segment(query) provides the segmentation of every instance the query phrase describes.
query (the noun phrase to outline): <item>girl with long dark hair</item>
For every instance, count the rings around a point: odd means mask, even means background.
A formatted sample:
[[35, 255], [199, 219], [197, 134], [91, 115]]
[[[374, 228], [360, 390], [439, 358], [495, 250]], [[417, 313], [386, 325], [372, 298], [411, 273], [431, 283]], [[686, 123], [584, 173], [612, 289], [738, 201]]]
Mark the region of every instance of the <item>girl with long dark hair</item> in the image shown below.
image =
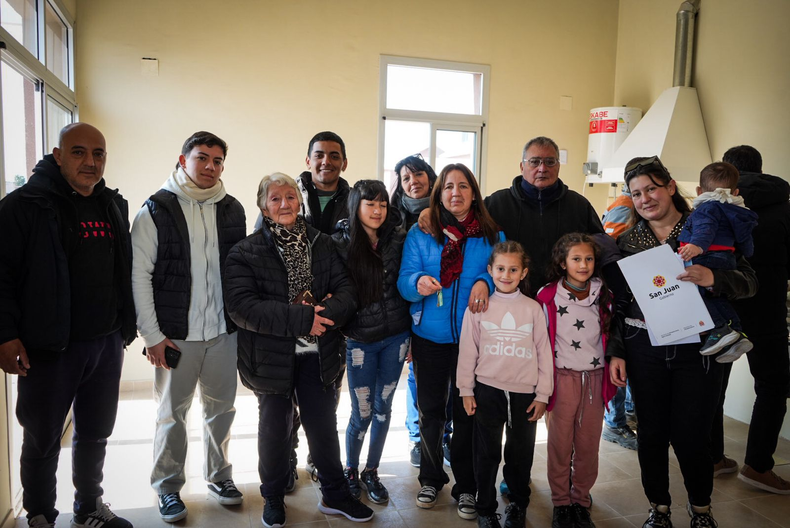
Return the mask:
[[[390, 423], [392, 402], [409, 346], [411, 321], [407, 302], [400, 295], [397, 289], [397, 279], [406, 232], [396, 226], [388, 212], [388, 194], [383, 183], [376, 180], [363, 180], [356, 183], [350, 192], [348, 202], [348, 220], [341, 223], [341, 229], [332, 236], [356, 288], [359, 310], [354, 318], [343, 330], [347, 338], [346, 356], [347, 374], [352, 410], [346, 433], [346, 465], [345, 474], [353, 494], [359, 497], [363, 488], [371, 502], [379, 504], [389, 500], [388, 491], [380, 481], [377, 472]], [[361, 474], [358, 470], [360, 455], [368, 428], [371, 432], [367, 461]]]

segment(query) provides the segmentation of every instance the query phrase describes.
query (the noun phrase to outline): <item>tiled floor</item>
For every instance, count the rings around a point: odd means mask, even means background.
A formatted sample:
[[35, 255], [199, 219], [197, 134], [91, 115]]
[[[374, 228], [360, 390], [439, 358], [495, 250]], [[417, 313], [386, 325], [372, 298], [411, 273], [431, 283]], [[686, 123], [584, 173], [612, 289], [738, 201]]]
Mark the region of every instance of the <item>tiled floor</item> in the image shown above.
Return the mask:
[[[187, 464], [188, 481], [182, 493], [189, 510], [188, 517], [174, 526], [260, 528], [263, 503], [258, 490], [256, 437], [257, 425], [257, 401], [250, 392], [241, 388], [236, 402], [237, 412], [231, 449], [235, 481], [246, 495], [243, 506], [223, 507], [207, 495], [202, 476], [202, 443], [200, 429], [200, 407], [196, 400], [190, 413], [190, 449]], [[169, 526], [159, 518], [155, 496], [149, 486], [155, 408], [150, 389], [123, 392], [115, 432], [110, 442], [105, 468], [105, 500], [111, 503], [114, 511], [130, 520], [138, 528]], [[429, 511], [415, 508], [414, 500], [418, 489], [417, 470], [408, 463], [408, 437], [404, 426], [405, 406], [405, 375], [395, 397], [393, 420], [379, 473], [392, 496], [387, 505], [372, 505], [377, 515], [364, 526], [441, 528], [448, 526], [473, 527], [475, 523], [458, 518], [447, 487], [440, 493], [438, 506]], [[600, 447], [600, 473], [592, 492], [594, 499], [592, 517], [598, 528], [624, 528], [642, 525], [649, 507], [642, 490], [636, 453], [604, 441]], [[748, 528], [790, 527], [790, 497], [766, 493], [741, 483], [734, 474], [717, 477], [712, 499], [715, 516], [721, 528]], [[316, 508], [320, 490], [301, 469], [296, 491], [286, 497], [288, 526], [311, 528], [355, 526], [344, 518], [322, 515]], [[533, 494], [527, 517], [527, 527], [550, 527], [552, 508], [546, 474], [546, 429], [540, 422], [532, 480]], [[61, 512], [57, 526], [68, 526], [71, 516], [70, 443], [65, 441], [58, 476], [58, 508]], [[675, 527], [687, 526], [686, 502], [681, 475], [673, 455], [670, 473]], [[730, 419], [725, 423], [727, 454], [742, 463], [748, 426]], [[778, 465], [774, 471], [790, 480], [790, 442], [781, 439], [776, 455]], [[339, 408], [339, 432], [342, 450], [350, 406], [349, 394], [344, 390]], [[300, 462], [305, 460], [308, 444], [302, 441], [299, 454]], [[17, 527], [26, 527], [25, 519], [18, 519]], [[500, 513], [504, 512], [505, 502], [500, 500]], [[705, 434], [702, 430], [687, 434]]]

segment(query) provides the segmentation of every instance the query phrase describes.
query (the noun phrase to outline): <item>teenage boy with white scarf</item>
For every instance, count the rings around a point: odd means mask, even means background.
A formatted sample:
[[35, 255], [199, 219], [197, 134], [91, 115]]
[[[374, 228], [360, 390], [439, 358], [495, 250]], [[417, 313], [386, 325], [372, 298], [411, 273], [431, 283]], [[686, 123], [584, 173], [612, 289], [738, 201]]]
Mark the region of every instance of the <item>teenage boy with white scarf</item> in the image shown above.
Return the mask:
[[[228, 145], [214, 134], [202, 131], [194, 134], [184, 142], [178, 163], [161, 188], [147, 200], [136, 216], [132, 229], [133, 262], [132, 283], [139, 332], [144, 341], [146, 355], [155, 368], [155, 396], [159, 405], [154, 446], [154, 464], [150, 483], [159, 496], [160, 517], [167, 522], [175, 522], [186, 517], [188, 510], [179, 495], [185, 481], [185, 464], [188, 441], [186, 418], [198, 382], [203, 407], [204, 475], [210, 493], [223, 505], [241, 504], [243, 496], [233, 483], [228, 453], [230, 430], [235, 414], [237, 338], [234, 325], [225, 314], [222, 290], [222, 275], [225, 259], [231, 247], [246, 236], [246, 221], [243, 207], [236, 199], [226, 193], [221, 178]], [[164, 358], [167, 346], [181, 352], [177, 367], [170, 367]]]

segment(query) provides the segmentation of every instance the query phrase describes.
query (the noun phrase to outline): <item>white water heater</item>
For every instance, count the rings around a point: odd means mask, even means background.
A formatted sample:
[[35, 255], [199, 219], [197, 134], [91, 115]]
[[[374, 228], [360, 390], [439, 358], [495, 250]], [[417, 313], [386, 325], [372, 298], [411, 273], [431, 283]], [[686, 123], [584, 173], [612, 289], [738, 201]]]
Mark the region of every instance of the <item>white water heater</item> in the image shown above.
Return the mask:
[[600, 174], [606, 163], [642, 118], [642, 109], [630, 107], [601, 107], [590, 110], [588, 137], [588, 149], [587, 162], [582, 166], [588, 182], [600, 181]]

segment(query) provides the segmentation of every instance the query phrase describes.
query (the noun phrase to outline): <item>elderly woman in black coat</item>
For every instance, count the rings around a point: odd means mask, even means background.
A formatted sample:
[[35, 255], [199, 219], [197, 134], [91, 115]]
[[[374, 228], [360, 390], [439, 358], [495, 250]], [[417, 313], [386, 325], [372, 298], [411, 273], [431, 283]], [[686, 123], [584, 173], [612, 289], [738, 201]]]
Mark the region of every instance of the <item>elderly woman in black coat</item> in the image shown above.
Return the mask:
[[285, 524], [284, 494], [289, 479], [293, 407], [291, 398], [294, 393], [300, 406], [301, 418], [321, 486], [322, 498], [317, 507], [324, 514], [341, 514], [354, 521], [369, 520], [374, 512], [351, 495], [341, 465], [337, 429], [335, 380], [341, 373], [343, 339], [337, 329], [352, 317], [356, 309], [356, 298], [344, 265], [334, 248], [331, 238], [308, 225], [299, 214], [301, 195], [294, 180], [287, 175], [276, 173], [263, 178], [258, 189], [258, 204], [264, 216], [262, 228], [237, 244], [227, 257], [225, 300], [228, 312], [239, 328], [238, 367], [243, 384], [255, 393], [259, 401], [259, 423], [258, 440], [261, 493], [266, 500], [262, 520], [264, 527], [279, 527]]

